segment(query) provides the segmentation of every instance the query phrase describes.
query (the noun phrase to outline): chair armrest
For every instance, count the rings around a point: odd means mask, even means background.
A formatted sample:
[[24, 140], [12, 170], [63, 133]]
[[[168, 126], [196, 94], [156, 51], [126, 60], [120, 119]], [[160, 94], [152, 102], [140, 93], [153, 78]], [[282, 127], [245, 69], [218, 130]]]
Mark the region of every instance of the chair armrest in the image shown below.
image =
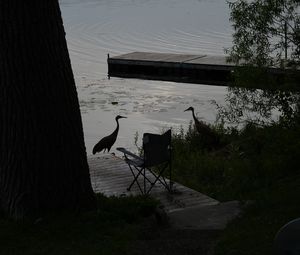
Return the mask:
[[140, 160], [144, 160], [142, 158], [125, 149], [126, 148], [119, 147], [115, 149], [119, 150], [118, 151], [122, 152], [126, 155], [128, 155], [134, 158]]

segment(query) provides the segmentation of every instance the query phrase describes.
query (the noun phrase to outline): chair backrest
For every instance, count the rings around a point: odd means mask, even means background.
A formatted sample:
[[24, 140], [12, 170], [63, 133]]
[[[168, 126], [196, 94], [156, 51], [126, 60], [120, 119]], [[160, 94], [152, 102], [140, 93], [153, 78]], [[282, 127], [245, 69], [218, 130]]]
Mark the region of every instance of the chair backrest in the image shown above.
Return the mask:
[[168, 130], [168, 131], [161, 135], [148, 133], [144, 133], [143, 138], [143, 144], [144, 156], [145, 166], [148, 167], [154, 166], [169, 161], [171, 157], [171, 130]]

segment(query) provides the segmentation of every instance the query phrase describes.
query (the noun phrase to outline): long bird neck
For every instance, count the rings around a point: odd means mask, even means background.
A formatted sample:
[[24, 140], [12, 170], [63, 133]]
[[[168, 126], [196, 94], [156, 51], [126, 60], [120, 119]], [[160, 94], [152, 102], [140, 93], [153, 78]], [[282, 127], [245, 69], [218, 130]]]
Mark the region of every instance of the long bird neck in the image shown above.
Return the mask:
[[194, 108], [192, 111], [193, 118], [195, 122], [199, 122], [199, 121], [196, 117], [194, 112]]
[[114, 130], [113, 135], [117, 136], [119, 129], [119, 124], [118, 119], [116, 119], [117, 125], [116, 129]]

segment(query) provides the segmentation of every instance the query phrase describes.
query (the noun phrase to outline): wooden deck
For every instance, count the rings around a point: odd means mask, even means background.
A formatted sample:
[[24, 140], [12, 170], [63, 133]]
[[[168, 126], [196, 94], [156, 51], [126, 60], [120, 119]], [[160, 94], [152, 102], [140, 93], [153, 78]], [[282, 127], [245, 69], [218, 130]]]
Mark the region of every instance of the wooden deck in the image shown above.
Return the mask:
[[[233, 78], [232, 74], [236, 67], [233, 63], [228, 63], [225, 56], [217, 56], [201, 54], [200, 55], [178, 54], [155, 53], [147, 52], [134, 52], [113, 57], [108, 57], [107, 61], [108, 65], [108, 77], [138, 78], [143, 79], [160, 80], [214, 85], [229, 86]], [[292, 75], [299, 75], [300, 71], [298, 67], [295, 71], [292, 67], [283, 69], [278, 66], [267, 68], [270, 76], [277, 81], [279, 85], [282, 84], [286, 74]], [[265, 83], [260, 84], [255, 84], [256, 88], [263, 89], [265, 88]], [[280, 85], [279, 89], [283, 89]]]
[[[126, 163], [120, 158], [110, 154], [106, 154], [95, 158], [88, 158], [89, 163], [92, 186], [96, 193], [102, 193], [108, 196], [120, 196], [139, 195], [140, 192], [136, 184], [133, 185], [131, 191], [127, 191], [127, 187], [129, 186], [133, 179], [132, 175]], [[171, 212], [194, 206], [203, 206], [220, 204], [218, 201], [205, 195], [191, 189], [175, 182], [173, 187], [175, 192], [171, 194], [159, 183], [157, 183], [152, 190], [150, 194], [152, 197], [159, 199], [164, 206], [167, 212]], [[153, 176], [147, 175], [150, 179]]]
[[234, 67], [234, 65], [227, 62], [225, 56], [212, 56], [203, 54], [199, 55], [179, 54], [153, 53], [149, 52], [133, 52], [131, 53], [113, 57], [108, 57], [107, 61], [108, 63], [108, 75], [118, 77], [137, 78], [174, 81], [198, 83], [218, 85], [227, 85], [230, 80], [230, 75]]

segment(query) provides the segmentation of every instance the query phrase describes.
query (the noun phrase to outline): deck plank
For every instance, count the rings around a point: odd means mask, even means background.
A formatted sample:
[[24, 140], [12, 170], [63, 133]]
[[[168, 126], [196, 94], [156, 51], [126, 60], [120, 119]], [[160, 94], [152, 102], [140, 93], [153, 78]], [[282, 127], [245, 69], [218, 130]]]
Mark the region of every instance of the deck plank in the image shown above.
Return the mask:
[[134, 52], [112, 57], [108, 57], [107, 61], [108, 65], [108, 73], [109, 77], [118, 77], [137, 78], [159, 80], [187, 82], [216, 85], [228, 85], [231, 79], [231, 73], [234, 68], [234, 64], [226, 62], [226, 56], [217, 56], [202, 54], [194, 55], [196, 54], [174, 54], [164, 53], [142, 52]]
[[197, 59], [207, 56], [208, 55], [202, 54], [202, 55], [182, 54], [174, 54], [162, 53], [142, 52], [133, 52], [131, 53], [125, 54], [111, 58], [111, 59], [116, 60], [116, 59], [132, 61], [145, 61], [166, 62], [170, 62], [175, 63], [173, 62], [179, 63], [196, 60]]
[[[133, 185], [131, 191], [127, 191], [127, 187], [129, 186], [133, 179], [132, 175], [127, 165], [123, 159], [110, 154], [106, 154], [96, 157], [88, 158], [92, 186], [95, 193], [102, 193], [107, 196], [133, 196], [140, 195], [140, 191], [136, 183]], [[174, 187], [175, 192], [171, 194], [166, 190], [162, 184], [158, 183], [153, 187], [150, 195], [157, 199], [159, 199], [164, 206], [166, 211], [170, 212], [180, 210], [188, 207], [214, 205], [219, 204], [218, 201], [208, 196], [184, 186], [178, 183], [174, 183], [173, 189]], [[149, 179], [153, 179], [149, 172], [146, 174]], [[142, 178], [139, 178], [140, 183], [142, 184]]]

